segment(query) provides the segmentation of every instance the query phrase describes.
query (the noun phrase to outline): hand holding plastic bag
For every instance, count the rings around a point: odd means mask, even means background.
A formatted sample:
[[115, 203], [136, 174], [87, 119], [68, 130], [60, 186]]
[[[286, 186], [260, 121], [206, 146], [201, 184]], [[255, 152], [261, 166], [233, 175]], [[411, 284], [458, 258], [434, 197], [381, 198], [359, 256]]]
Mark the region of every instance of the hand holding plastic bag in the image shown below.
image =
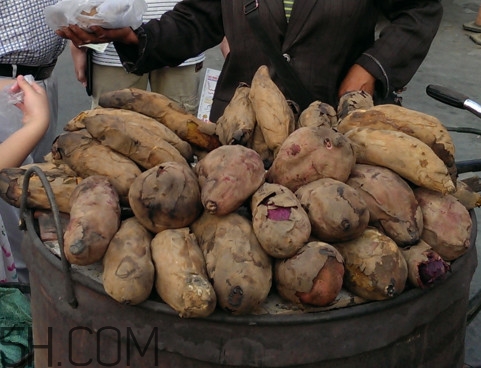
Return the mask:
[[66, 27], [71, 24], [76, 24], [85, 30], [94, 25], [100, 26], [107, 29], [111, 29], [127, 27], [138, 28], [142, 23], [142, 18], [147, 8], [146, 0], [62, 0], [55, 4], [46, 7], [44, 11], [46, 23], [54, 31], [62, 27]]

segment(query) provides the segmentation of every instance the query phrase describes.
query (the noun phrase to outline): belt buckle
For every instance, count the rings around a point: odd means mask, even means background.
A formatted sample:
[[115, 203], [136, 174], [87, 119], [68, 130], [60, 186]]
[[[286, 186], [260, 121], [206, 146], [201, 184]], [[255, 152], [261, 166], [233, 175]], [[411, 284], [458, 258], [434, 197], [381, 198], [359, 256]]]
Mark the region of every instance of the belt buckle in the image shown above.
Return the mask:
[[244, 14], [246, 15], [257, 9], [259, 7], [259, 3], [258, 0], [252, 0], [250, 1], [244, 5]]

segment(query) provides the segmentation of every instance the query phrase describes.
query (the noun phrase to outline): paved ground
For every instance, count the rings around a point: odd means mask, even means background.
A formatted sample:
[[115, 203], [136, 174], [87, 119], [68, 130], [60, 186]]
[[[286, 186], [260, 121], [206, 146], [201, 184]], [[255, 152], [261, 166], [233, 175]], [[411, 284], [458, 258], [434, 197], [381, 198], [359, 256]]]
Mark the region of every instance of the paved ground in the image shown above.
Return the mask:
[[[414, 78], [409, 84], [404, 96], [404, 106], [436, 116], [447, 126], [481, 128], [481, 120], [468, 111], [454, 108], [443, 104], [426, 95], [425, 90], [428, 84], [437, 84], [452, 88], [467, 95], [475, 101], [481, 102], [481, 48], [469, 39], [469, 32], [462, 30], [462, 24], [475, 19], [480, 0], [443, 0], [443, 4], [445, 8], [444, 18], [437, 36], [432, 46], [430, 53]], [[74, 78], [70, 57], [68, 50], [61, 56], [57, 71], [59, 78], [60, 100], [60, 122], [64, 123], [81, 111], [90, 107], [89, 99], [84, 90]], [[481, 367], [481, 312], [477, 317], [468, 327], [466, 337], [466, 363], [474, 367]], [[477, 159], [481, 157], [481, 136], [473, 134], [459, 133], [452, 133], [456, 146], [456, 154], [457, 160]], [[222, 64], [222, 57], [219, 50], [215, 48], [207, 52], [206, 67], [220, 69]], [[477, 269], [471, 287], [472, 296], [481, 289], [481, 267]], [[478, 238], [481, 239], [481, 221], [478, 220]], [[481, 219], [481, 211], [477, 211], [478, 218]], [[481, 255], [477, 256], [481, 265]], [[481, 253], [481, 247], [478, 246], [478, 253]], [[471, 173], [464, 176], [474, 175]]]

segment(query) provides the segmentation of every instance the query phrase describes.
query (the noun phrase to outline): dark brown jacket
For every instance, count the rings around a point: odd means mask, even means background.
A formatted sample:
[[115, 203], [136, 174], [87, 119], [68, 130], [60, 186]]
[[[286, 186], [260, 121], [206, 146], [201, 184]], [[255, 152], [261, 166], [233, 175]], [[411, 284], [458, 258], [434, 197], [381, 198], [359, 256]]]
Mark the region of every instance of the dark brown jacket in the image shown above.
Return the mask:
[[[295, 0], [289, 24], [286, 20], [282, 0], [259, 0], [259, 13], [262, 23], [281, 53], [290, 55], [290, 63], [304, 83], [317, 99], [337, 107], [337, 90], [349, 68], [357, 62], [378, 79], [377, 93], [384, 95], [393, 90], [404, 87], [410, 80], [426, 56], [440, 23], [442, 15], [442, 6], [439, 0]], [[127, 71], [142, 73], [165, 65], [173, 66], [219, 44], [225, 34], [230, 44], [230, 53], [225, 61], [217, 86], [210, 118], [216, 122], [240, 82], [250, 83], [257, 68], [263, 64], [269, 65], [269, 59], [250, 28], [245, 16], [243, 0], [184, 0], [176, 5], [173, 11], [164, 14], [161, 19], [151, 21], [137, 30], [141, 43], [135, 48], [116, 43], [116, 47]], [[379, 35], [376, 29], [380, 16], [384, 17], [383, 28]], [[274, 80], [284, 92], [282, 85], [273, 75]], [[295, 101], [295, 96], [285, 96]]]

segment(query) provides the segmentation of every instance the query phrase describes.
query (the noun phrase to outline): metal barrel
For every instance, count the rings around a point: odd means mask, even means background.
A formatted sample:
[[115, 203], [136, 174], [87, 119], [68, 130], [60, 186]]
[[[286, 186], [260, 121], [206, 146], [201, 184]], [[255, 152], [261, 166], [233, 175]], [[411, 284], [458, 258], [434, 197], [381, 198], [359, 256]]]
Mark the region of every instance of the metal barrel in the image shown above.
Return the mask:
[[30, 272], [35, 366], [40, 367], [142, 367], [187, 368], [228, 367], [291, 367], [314, 368], [431, 367], [446, 368], [463, 367], [466, 320], [471, 280], [477, 265], [476, 243], [476, 213], [470, 211], [473, 222], [470, 250], [452, 263], [452, 271], [446, 279], [429, 290], [410, 289], [393, 299], [373, 302], [323, 312], [294, 314], [233, 316], [220, 310], [205, 318], [182, 319], [169, 307], [160, 301], [150, 300], [136, 306], [122, 305], [108, 296], [99, 283], [73, 269], [69, 270], [77, 303], [69, 303], [69, 297], [65, 287], [66, 274], [61, 259], [48, 250], [37, 234], [35, 222], [31, 213], [25, 215], [26, 235], [22, 248]]

